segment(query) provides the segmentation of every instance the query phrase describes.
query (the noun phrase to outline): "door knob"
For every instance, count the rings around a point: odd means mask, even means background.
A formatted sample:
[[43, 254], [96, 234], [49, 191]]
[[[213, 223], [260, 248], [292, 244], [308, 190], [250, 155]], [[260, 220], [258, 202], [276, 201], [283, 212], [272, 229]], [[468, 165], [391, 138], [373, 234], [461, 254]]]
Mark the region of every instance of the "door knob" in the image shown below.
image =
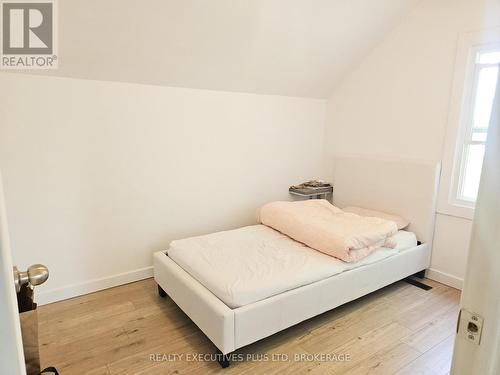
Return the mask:
[[29, 267], [27, 271], [23, 272], [19, 271], [16, 266], [14, 269], [14, 279], [16, 288], [16, 292], [20, 292], [22, 285], [29, 284], [33, 286], [42, 284], [48, 279], [49, 275], [49, 271], [47, 267], [40, 264], [36, 264]]

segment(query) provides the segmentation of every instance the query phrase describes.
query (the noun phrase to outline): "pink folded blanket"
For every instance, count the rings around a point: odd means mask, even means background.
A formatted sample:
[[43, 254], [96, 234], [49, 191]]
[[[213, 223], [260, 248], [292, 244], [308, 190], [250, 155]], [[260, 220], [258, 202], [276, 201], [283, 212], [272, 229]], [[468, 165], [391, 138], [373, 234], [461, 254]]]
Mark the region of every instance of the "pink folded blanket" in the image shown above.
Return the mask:
[[324, 200], [311, 199], [303, 201], [289, 202], [278, 201], [269, 203], [260, 208], [258, 215], [258, 221], [314, 249], [347, 262], [353, 262], [365, 257], [379, 247], [387, 247], [394, 248], [396, 244], [390, 238], [398, 231], [395, 222], [374, 217], [364, 217], [354, 214], [345, 212]]

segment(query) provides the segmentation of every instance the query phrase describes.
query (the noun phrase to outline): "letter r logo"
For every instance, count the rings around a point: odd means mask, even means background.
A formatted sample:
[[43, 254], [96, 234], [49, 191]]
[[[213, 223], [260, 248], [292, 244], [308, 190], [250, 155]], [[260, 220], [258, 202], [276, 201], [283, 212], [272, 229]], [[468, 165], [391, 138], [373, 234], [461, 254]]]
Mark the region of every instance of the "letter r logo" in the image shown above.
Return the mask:
[[2, 51], [4, 55], [13, 54], [19, 55], [28, 54], [33, 54], [44, 55], [53, 53], [53, 4], [50, 2], [35, 2], [31, 3], [11, 2], [2, 2]]

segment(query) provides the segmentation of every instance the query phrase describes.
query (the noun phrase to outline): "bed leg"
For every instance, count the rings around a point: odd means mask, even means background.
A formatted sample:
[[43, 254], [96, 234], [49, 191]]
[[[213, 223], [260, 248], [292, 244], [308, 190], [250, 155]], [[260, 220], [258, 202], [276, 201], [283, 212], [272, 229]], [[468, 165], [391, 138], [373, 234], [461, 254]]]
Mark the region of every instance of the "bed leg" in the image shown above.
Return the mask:
[[426, 270], [421, 270], [423, 271], [420, 271], [412, 275], [414, 277], [422, 279], [425, 278], [425, 274]]
[[159, 296], [163, 298], [167, 297], [167, 293], [162, 289], [160, 285], [158, 285], [158, 290]]
[[420, 279], [424, 279], [425, 277], [425, 270], [422, 270], [404, 279], [402, 279], [406, 282], [419, 288], [427, 291], [432, 289], [432, 287], [421, 282], [422, 281], [416, 280], [416, 278]]
[[221, 368], [226, 368], [230, 366], [230, 353], [226, 354], [223, 354], [218, 348], [217, 351], [217, 358], [219, 365], [220, 363]]

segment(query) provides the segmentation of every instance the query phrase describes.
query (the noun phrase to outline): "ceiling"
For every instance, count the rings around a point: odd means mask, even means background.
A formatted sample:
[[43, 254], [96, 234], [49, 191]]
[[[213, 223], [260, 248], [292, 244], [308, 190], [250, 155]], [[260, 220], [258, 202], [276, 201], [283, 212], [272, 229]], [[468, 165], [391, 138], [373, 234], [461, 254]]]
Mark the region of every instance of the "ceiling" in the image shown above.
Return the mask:
[[323, 98], [330, 94], [336, 83], [352, 66], [356, 64], [414, 7], [418, 0], [145, 0], [141, 1], [119, 0], [73, 0], [59, 2], [59, 67], [57, 71], [35, 73], [78, 78], [231, 91]]

